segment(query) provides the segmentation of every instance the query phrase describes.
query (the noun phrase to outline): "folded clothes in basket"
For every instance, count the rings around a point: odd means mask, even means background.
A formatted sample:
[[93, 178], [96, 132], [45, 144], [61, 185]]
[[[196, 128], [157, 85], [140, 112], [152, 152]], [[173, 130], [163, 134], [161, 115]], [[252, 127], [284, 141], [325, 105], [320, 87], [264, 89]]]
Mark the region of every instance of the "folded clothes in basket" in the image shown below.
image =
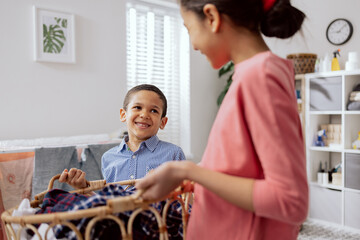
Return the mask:
[[[46, 194], [40, 209], [36, 214], [70, 211], [76, 211], [106, 205], [107, 200], [115, 197], [128, 196], [134, 193], [135, 189], [129, 190], [124, 190], [121, 185], [114, 184], [107, 186], [92, 196], [87, 196], [75, 193], [71, 193], [58, 189], [53, 189]], [[155, 216], [149, 211], [143, 211], [137, 216], [133, 225], [133, 239], [159, 239], [159, 230]], [[183, 239], [182, 207], [180, 203], [176, 201], [171, 204], [167, 214], [167, 218], [166, 223], [169, 239]], [[121, 234], [117, 224], [111, 220], [106, 219], [99, 222], [92, 228], [91, 235], [91, 239], [121, 239]], [[53, 228], [56, 238], [77, 239], [76, 234], [67, 227], [62, 225], [57, 225]], [[84, 235], [85, 229], [91, 218], [85, 218], [71, 221], [79, 230]], [[127, 211], [121, 213], [113, 214], [127, 224], [132, 211]], [[161, 215], [166, 201], [162, 201], [151, 204]]]

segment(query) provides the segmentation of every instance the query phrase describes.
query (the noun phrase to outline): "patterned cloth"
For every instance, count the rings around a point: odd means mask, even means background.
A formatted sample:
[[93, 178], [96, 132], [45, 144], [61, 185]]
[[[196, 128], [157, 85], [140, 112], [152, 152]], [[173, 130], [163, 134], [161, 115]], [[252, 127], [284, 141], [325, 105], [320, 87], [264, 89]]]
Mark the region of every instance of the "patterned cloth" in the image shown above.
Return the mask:
[[[78, 194], [70, 193], [62, 190], [56, 189], [50, 191], [45, 195], [43, 203], [37, 214], [46, 213], [68, 211], [74, 211], [106, 205], [106, 200], [116, 197], [123, 196], [127, 196], [132, 194], [135, 190], [125, 190], [119, 185], [114, 184], [106, 187], [94, 195], [90, 197]], [[133, 225], [133, 239], [159, 239], [159, 234], [158, 227], [155, 216], [149, 211], [142, 211], [136, 218]], [[167, 214], [167, 230], [169, 235], [169, 239], [183, 239], [183, 230], [181, 205], [178, 201], [171, 204]], [[91, 239], [112, 239], [116, 238], [121, 239], [121, 234], [118, 226], [113, 220], [102, 220], [95, 225], [91, 231]], [[53, 228], [56, 238], [77, 239], [76, 234], [67, 227], [65, 226], [57, 225]], [[71, 221], [79, 230], [84, 235], [87, 224], [92, 218], [85, 218]], [[132, 212], [131, 210], [126, 212], [114, 214], [126, 224]], [[166, 201], [162, 201], [150, 205], [153, 207], [161, 214]]]
[[1, 195], [3, 204], [5, 211], [19, 204], [25, 197], [30, 199], [31, 195], [33, 173], [34, 159], [34, 152], [23, 152], [19, 153], [0, 153], [0, 183]]
[[54, 189], [50, 191], [44, 196], [44, 199], [40, 210], [36, 212], [36, 214], [49, 213], [62, 212], [69, 211], [73, 209], [75, 205], [79, 204], [83, 201], [88, 199], [89, 197], [87, 196], [75, 193], [70, 193], [66, 191], [59, 189]]
[[[20, 153], [0, 153], [0, 216], [6, 210], [16, 206], [25, 198], [31, 198], [32, 181], [33, 171], [34, 156], [34, 152], [22, 152]], [[2, 220], [0, 223], [0, 240], [6, 239], [5, 229]]]
[[[5, 227], [4, 229], [3, 221], [1, 221], [0, 224], [0, 240], [5, 240], [6, 238]], [[0, 217], [1, 215], [4, 211], [5, 211], [2, 200], [1, 193], [1, 188], [0, 190]]]

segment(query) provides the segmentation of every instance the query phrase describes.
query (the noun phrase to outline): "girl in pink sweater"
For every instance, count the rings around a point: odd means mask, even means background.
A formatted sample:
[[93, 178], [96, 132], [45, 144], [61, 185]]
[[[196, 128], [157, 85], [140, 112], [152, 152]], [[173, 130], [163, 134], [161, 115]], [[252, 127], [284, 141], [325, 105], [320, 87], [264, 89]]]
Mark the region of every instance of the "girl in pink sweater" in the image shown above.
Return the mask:
[[193, 48], [202, 52], [207, 58], [214, 68], [219, 68], [231, 59], [235, 65], [233, 82], [220, 108], [209, 136], [208, 143], [201, 162], [197, 165], [190, 161], [170, 162], [162, 165], [136, 184], [137, 189], [145, 189], [143, 199], [161, 199], [186, 179], [195, 182], [195, 198], [187, 231], [187, 240], [217, 239], [296, 239], [300, 224], [306, 219], [308, 208], [308, 190], [302, 132], [297, 110], [294, 86], [294, 72], [290, 62], [271, 53], [260, 33], [270, 37], [288, 38], [292, 36], [300, 29], [305, 15], [291, 5], [289, 0], [181, 0], [181, 14], [190, 36]]

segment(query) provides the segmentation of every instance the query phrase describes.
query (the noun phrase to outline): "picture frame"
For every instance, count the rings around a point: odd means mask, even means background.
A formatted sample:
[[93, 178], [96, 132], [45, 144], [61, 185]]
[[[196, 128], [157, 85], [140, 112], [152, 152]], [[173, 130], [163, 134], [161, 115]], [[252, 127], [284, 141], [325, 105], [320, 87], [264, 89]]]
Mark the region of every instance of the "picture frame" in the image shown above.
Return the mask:
[[51, 10], [49, 9], [45, 9], [34, 6], [33, 8], [34, 14], [34, 60], [38, 62], [48, 62], [71, 63], [75, 63], [75, 18], [74, 14]]

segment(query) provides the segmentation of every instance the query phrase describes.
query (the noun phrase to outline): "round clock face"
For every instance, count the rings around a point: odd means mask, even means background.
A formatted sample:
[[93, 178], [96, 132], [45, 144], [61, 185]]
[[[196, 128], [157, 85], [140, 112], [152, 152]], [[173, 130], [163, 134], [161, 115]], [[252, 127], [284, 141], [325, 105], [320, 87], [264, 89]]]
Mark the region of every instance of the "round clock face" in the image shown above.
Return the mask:
[[348, 20], [344, 19], [336, 19], [330, 23], [326, 31], [326, 36], [329, 42], [335, 45], [341, 45], [345, 43], [351, 38], [353, 31], [353, 27], [351, 23]]

